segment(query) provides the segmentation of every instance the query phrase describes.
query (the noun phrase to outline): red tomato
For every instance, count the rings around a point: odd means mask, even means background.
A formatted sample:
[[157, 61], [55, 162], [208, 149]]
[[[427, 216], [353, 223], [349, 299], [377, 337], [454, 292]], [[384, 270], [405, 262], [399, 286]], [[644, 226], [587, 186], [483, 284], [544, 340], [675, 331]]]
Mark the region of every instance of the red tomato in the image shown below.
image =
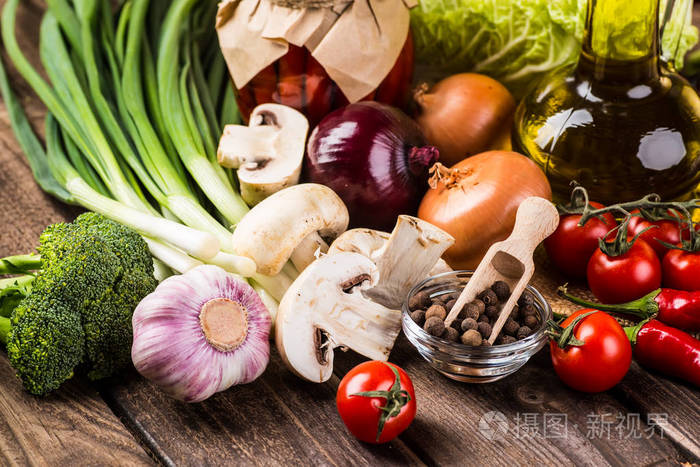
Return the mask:
[[[628, 224], [628, 234], [633, 237], [645, 229], [654, 226], [645, 232], [639, 237], [648, 243], [652, 247], [659, 257], [661, 260], [669, 249], [665, 248], [658, 240], [674, 245], [680, 242], [681, 238], [681, 234], [678, 222], [670, 220], [663, 220], [651, 222], [641, 217], [633, 216]], [[631, 214], [639, 213], [639, 210], [633, 210]], [[687, 230], [687, 223], [685, 223], [685, 229]], [[685, 236], [687, 237], [687, 231]]]
[[680, 290], [693, 291], [700, 291], [700, 252], [690, 252], [677, 249], [671, 249], [664, 257], [662, 262], [663, 280], [664, 287]]
[[[616, 226], [616, 222], [612, 214], [608, 213], [602, 216], [602, 220], [596, 217], [591, 219], [582, 227], [577, 226], [581, 215], [565, 215], [561, 217], [559, 225], [553, 234], [544, 241], [545, 248], [551, 261], [561, 272], [570, 277], [585, 279], [588, 262], [598, 246], [598, 240], [603, 237]], [[594, 208], [599, 209], [605, 206], [595, 202], [589, 202]]]
[[[416, 405], [413, 384], [404, 370], [391, 363], [376, 361], [369, 361], [356, 366], [345, 375], [338, 388], [336, 400], [339, 413], [346, 426], [353, 435], [362, 441], [377, 444], [385, 443], [395, 438], [409, 426], [415, 417]], [[379, 426], [382, 416], [386, 417], [383, 428]], [[385, 412], [382, 408], [394, 409], [389, 413]], [[372, 396], [383, 393], [384, 397]]]
[[[574, 329], [573, 336], [582, 341], [584, 345], [560, 348], [554, 340], [550, 340], [550, 350], [552, 362], [556, 373], [564, 383], [574, 389], [585, 392], [594, 393], [608, 390], [620, 382], [627, 372], [631, 363], [632, 351], [631, 345], [622, 327], [609, 315], [601, 311], [596, 311], [579, 322]], [[589, 309], [582, 309], [572, 314], [562, 323], [562, 327], [568, 326], [577, 316], [595, 310]]]
[[598, 300], [606, 304], [615, 304], [635, 300], [661, 287], [661, 264], [654, 250], [643, 240], [637, 239], [627, 252], [617, 257], [610, 257], [599, 249], [595, 251], [588, 264], [587, 271], [587, 277], [589, 288]]

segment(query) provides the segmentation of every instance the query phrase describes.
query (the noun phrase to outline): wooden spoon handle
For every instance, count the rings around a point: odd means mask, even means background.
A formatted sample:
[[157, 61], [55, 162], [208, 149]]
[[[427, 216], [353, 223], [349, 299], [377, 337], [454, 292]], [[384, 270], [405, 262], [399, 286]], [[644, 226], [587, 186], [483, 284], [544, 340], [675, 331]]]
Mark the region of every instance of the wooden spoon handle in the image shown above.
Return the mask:
[[522, 243], [522, 249], [526, 251], [526, 245], [532, 251], [546, 238], [554, 232], [558, 225], [559, 221], [559, 214], [554, 204], [549, 200], [539, 197], [528, 197], [520, 205], [517, 211], [515, 225], [509, 240], [516, 240]]

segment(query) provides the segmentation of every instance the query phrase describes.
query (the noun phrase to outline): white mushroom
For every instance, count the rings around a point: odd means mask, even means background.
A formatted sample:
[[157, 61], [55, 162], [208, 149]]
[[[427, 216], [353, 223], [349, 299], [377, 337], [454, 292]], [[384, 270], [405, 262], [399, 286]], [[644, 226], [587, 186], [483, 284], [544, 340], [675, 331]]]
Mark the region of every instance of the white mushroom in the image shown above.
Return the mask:
[[377, 266], [380, 276], [377, 284], [364, 293], [386, 307], [400, 308], [410, 289], [429, 275], [451, 269], [439, 257], [455, 242], [453, 237], [430, 223], [411, 216], [400, 215], [392, 234], [368, 229], [354, 229], [344, 233], [335, 240], [328, 251], [329, 256], [341, 252], [355, 252], [370, 258]]
[[365, 296], [363, 290], [376, 285], [379, 275], [377, 268], [371, 260], [362, 255], [354, 253], [340, 253], [324, 256], [306, 268], [294, 282], [280, 303], [276, 320], [276, 342], [278, 350], [286, 364], [298, 375], [310, 381], [321, 382], [328, 380], [332, 374], [334, 353], [333, 349], [337, 347], [349, 348], [370, 359], [386, 361], [400, 329], [400, 312], [384, 307]]
[[225, 167], [238, 169], [237, 173], [240, 183], [242, 198], [250, 205], [255, 205], [270, 195], [284, 188], [298, 183], [305, 149], [305, 143], [309, 125], [305, 116], [293, 108], [277, 104], [263, 104], [253, 109], [248, 126], [238, 125], [227, 125], [224, 129], [217, 152], [218, 162]]
[[284, 189], [265, 199], [244, 216], [237, 226], [232, 237], [233, 247], [237, 254], [251, 259], [257, 264], [257, 272], [269, 276], [277, 275], [289, 259], [300, 272], [316, 259], [316, 250], [326, 251], [328, 247], [326, 241], [331, 241], [346, 230], [349, 220], [348, 210], [340, 198], [328, 187], [317, 184], [301, 184]]

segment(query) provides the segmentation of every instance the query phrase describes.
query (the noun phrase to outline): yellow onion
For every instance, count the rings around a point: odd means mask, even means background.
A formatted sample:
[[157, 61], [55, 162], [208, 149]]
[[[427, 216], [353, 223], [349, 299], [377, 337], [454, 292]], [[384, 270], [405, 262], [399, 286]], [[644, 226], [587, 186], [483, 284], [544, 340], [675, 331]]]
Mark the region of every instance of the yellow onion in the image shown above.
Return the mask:
[[425, 85], [420, 86], [413, 97], [420, 108], [416, 120], [429, 143], [438, 148], [440, 155], [440, 162], [449, 167], [470, 156], [489, 150], [507, 150], [511, 149], [510, 134], [516, 104], [513, 97], [506, 88], [497, 81], [487, 76], [473, 73], [462, 73], [443, 79], [430, 89]]
[[430, 189], [423, 198], [418, 211], [418, 217], [429, 222], [451, 234], [457, 242], [442, 256], [453, 269], [475, 269], [492, 243], [508, 238], [514, 226], [517, 208], [526, 197], [535, 196], [551, 199], [551, 188], [544, 174], [534, 162], [520, 154], [508, 151], [489, 151], [466, 159], [449, 169], [438, 163], [431, 168]]

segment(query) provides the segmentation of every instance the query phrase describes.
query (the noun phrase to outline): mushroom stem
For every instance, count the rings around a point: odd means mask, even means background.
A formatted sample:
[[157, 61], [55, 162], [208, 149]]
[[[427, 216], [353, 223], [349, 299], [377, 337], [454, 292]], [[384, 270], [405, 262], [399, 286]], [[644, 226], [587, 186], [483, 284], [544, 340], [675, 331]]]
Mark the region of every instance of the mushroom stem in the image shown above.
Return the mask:
[[296, 269], [301, 272], [310, 264], [317, 259], [317, 252], [326, 253], [329, 247], [327, 243], [322, 239], [318, 232], [314, 231], [305, 237], [294, 250], [290, 258]]
[[[275, 154], [275, 150], [273, 146], [278, 131], [275, 127], [269, 126], [249, 127], [238, 125], [227, 125], [224, 130], [221, 143], [217, 152], [217, 159], [220, 165], [227, 168], [237, 169], [245, 164], [252, 164], [254, 168], [268, 160]], [[225, 150], [234, 146], [235, 150]]]

